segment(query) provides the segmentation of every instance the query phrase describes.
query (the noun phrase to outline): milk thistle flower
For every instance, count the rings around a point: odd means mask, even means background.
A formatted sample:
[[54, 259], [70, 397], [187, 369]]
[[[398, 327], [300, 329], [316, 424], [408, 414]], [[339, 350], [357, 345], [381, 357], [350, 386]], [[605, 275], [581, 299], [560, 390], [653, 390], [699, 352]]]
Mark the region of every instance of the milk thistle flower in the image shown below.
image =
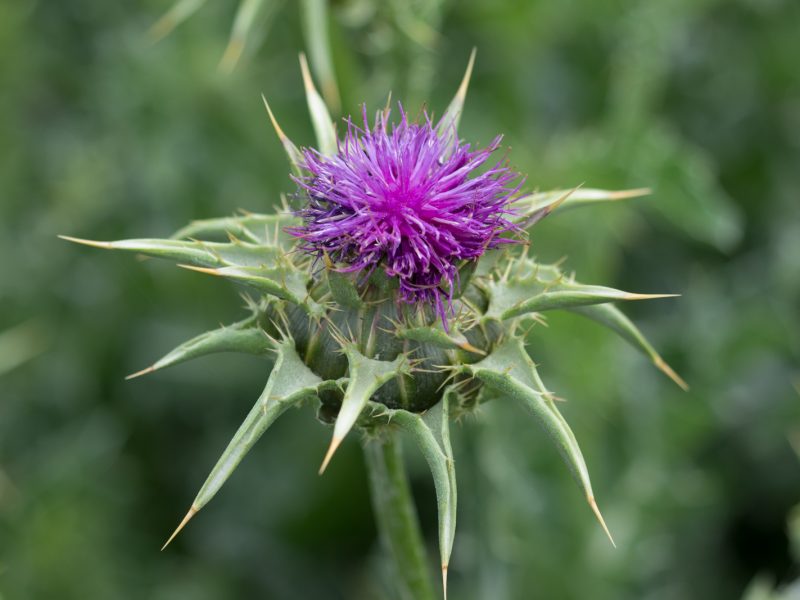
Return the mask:
[[455, 136], [445, 137], [433, 124], [426, 113], [421, 123], [411, 123], [400, 105], [400, 123], [390, 127], [390, 110], [379, 111], [370, 130], [365, 105], [362, 112], [363, 126], [359, 127], [348, 118], [346, 137], [339, 143], [336, 155], [326, 156], [313, 149], [304, 150], [302, 167], [309, 175], [294, 178], [305, 193], [301, 196], [303, 225], [288, 231], [301, 239], [300, 248], [318, 256], [326, 256], [342, 266], [341, 272], [370, 272], [380, 265], [388, 277], [397, 277], [400, 297], [408, 304], [432, 303], [446, 327], [447, 319], [443, 295], [452, 313], [452, 295], [459, 288], [458, 269], [464, 262], [476, 260], [488, 250], [516, 240], [501, 236], [508, 233], [521, 233], [521, 228], [508, 219], [514, 215], [510, 207], [520, 187], [517, 174], [500, 161], [482, 172], [476, 173], [500, 146], [502, 136], [496, 137], [486, 148], [475, 150]]
[[479, 405], [515, 402], [537, 422], [559, 450], [605, 532], [611, 537], [595, 500], [586, 462], [571, 430], [526, 349], [527, 332], [551, 310], [575, 311], [611, 329], [649, 358], [653, 364], [682, 387], [686, 385], [614, 303], [665, 296], [656, 294], [637, 294], [579, 282], [555, 265], [543, 264], [530, 257], [523, 236], [539, 220], [563, 208], [640, 196], [648, 190], [606, 191], [586, 188], [520, 194], [521, 179], [504, 161], [489, 161], [500, 145], [499, 136], [483, 149], [472, 149], [456, 133], [474, 58], [474, 52], [459, 90], [435, 127], [428, 115], [412, 123], [401, 107], [399, 122], [391, 126], [389, 110], [379, 112], [371, 128], [363, 108], [361, 127], [348, 120], [344, 138], [338, 139], [324, 101], [316, 91], [303, 58], [300, 63], [318, 149], [301, 151], [281, 130], [267, 104], [269, 116], [288, 156], [296, 185], [295, 206], [273, 214], [249, 214], [194, 222], [167, 239], [139, 239], [105, 242], [66, 238], [90, 246], [136, 252], [177, 261], [181, 266], [236, 282], [249, 289], [247, 318], [188, 340], [132, 378], [203, 355], [229, 351], [272, 356], [273, 364], [264, 389], [225, 450], [167, 544], [216, 493], [263, 433], [290, 407], [312, 404], [323, 424], [333, 424], [332, 440], [319, 472], [324, 472], [339, 445], [353, 428], [361, 430], [378, 528], [396, 568], [398, 595], [423, 600], [435, 597], [424, 560], [424, 548], [398, 445], [401, 431], [415, 441], [430, 467], [436, 491], [443, 590], [446, 596], [447, 573], [455, 534], [457, 500], [455, 462], [449, 431], [450, 420], [473, 412]]

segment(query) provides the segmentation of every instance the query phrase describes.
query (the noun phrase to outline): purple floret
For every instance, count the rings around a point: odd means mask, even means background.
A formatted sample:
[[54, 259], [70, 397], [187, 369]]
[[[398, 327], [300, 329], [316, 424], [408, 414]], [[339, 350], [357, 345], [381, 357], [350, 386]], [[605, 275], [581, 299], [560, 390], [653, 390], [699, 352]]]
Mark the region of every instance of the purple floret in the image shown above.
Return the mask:
[[447, 140], [446, 132], [438, 131], [426, 115], [423, 123], [410, 122], [401, 108], [401, 122], [388, 127], [389, 111], [380, 111], [371, 130], [363, 107], [363, 129], [347, 119], [348, 128], [335, 156], [324, 156], [315, 150], [305, 149], [303, 153], [306, 176], [294, 179], [305, 193], [307, 204], [298, 211], [304, 225], [290, 229], [290, 233], [301, 239], [300, 249], [318, 256], [327, 255], [341, 272], [369, 272], [380, 265], [389, 277], [398, 277], [401, 300], [410, 303], [430, 302], [444, 320], [453, 292], [458, 289], [458, 267], [464, 261], [477, 260], [487, 249], [518, 240], [501, 236], [507, 233], [520, 233], [519, 228], [507, 218], [514, 214], [508, 206], [516, 199], [519, 188], [518, 175], [502, 161], [480, 172], [476, 172], [499, 147], [502, 137], [498, 136], [487, 148], [472, 151], [469, 144]]

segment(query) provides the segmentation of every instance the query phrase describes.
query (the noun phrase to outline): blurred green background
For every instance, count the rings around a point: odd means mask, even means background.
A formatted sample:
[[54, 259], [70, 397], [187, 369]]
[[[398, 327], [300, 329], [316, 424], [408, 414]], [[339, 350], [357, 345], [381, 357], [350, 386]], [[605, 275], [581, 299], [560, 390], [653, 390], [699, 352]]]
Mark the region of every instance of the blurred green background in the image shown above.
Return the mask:
[[[484, 144], [501, 131], [530, 187], [653, 187], [650, 198], [570, 212], [535, 227], [533, 249], [542, 260], [567, 259], [583, 280], [641, 292], [678, 292], [682, 298], [629, 306], [631, 315], [693, 389], [685, 394], [616, 337], [577, 316], [555, 315], [531, 333], [531, 351], [551, 389], [570, 400], [563, 409], [584, 449], [599, 500], [619, 547], [611, 549], [554, 449], [514, 407], [493, 404], [455, 430], [459, 478], [459, 525], [451, 569], [452, 599], [706, 599], [800, 597], [785, 588], [799, 575], [791, 512], [800, 499], [800, 461], [790, 442], [800, 442], [800, 67], [800, 4], [794, 0], [426, 1], [337, 0], [331, 3], [328, 26], [343, 115], [383, 102], [389, 90], [413, 112], [423, 103], [439, 114], [455, 90], [473, 45], [479, 54], [461, 128], [465, 139]], [[350, 439], [322, 479], [315, 474], [330, 435], [309, 410], [293, 411], [270, 430], [222, 491], [165, 553], [158, 552], [264, 383], [269, 365], [253, 357], [211, 357], [131, 382], [122, 380], [183, 340], [243, 314], [235, 288], [164, 264], [70, 246], [54, 237], [60, 233], [100, 239], [168, 235], [190, 219], [230, 214], [240, 208], [267, 212], [293, 185], [259, 95], [265, 93], [285, 131], [302, 146], [313, 143], [296, 56], [304, 47], [304, 22], [294, 2], [265, 2], [250, 31], [241, 61], [231, 73], [218, 69], [237, 8], [232, 2], [210, 2], [158, 44], [146, 31], [169, 7], [167, 0], [31, 2], [4, 0], [0, 7], [0, 598], [383, 599], [383, 577], [358, 443]], [[434, 491], [424, 463], [409, 451], [412, 480], [429, 546], [436, 544]]]

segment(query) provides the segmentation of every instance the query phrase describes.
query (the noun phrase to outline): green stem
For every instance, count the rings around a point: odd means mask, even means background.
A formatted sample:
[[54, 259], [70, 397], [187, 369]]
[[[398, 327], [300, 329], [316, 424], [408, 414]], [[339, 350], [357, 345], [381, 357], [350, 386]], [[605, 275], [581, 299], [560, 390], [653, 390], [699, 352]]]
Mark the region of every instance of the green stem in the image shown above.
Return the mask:
[[390, 433], [380, 438], [366, 442], [364, 448], [367, 469], [369, 473], [373, 509], [382, 543], [392, 559], [399, 596], [404, 600], [432, 600], [436, 598], [430, 576], [421, 532], [403, 461], [400, 442], [396, 436]]

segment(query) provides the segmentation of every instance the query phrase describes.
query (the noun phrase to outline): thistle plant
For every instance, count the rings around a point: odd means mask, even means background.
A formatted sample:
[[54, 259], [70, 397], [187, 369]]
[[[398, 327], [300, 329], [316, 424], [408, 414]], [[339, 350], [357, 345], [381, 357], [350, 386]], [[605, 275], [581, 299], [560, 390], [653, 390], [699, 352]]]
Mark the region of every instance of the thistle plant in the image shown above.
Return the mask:
[[210, 501], [262, 434], [290, 407], [313, 406], [321, 423], [332, 425], [332, 440], [319, 472], [324, 472], [343, 439], [355, 429], [361, 432], [379, 532], [395, 567], [397, 589], [402, 598], [435, 598], [399, 445], [400, 431], [415, 441], [432, 472], [438, 510], [439, 550], [444, 595], [456, 523], [456, 465], [450, 441], [450, 423], [491, 401], [517, 403], [556, 445], [605, 533], [611, 538], [595, 499], [585, 459], [571, 430], [526, 349], [526, 331], [552, 310], [571, 310], [605, 325], [638, 349], [679, 385], [686, 387], [615, 303], [665, 297], [661, 294], [637, 294], [580, 282], [557, 265], [539, 263], [530, 253], [529, 230], [544, 217], [567, 208], [643, 195], [643, 189], [614, 192], [583, 188], [524, 194], [524, 180], [501, 154], [500, 136], [484, 148], [474, 148], [459, 137], [458, 128], [474, 58], [474, 52], [460, 87], [440, 120], [423, 113], [414, 120], [399, 105], [395, 114], [387, 104], [371, 118], [365, 106], [358, 120], [347, 119], [339, 137], [322, 98], [317, 92], [302, 56], [301, 67], [318, 148], [299, 149], [280, 128], [265, 100], [268, 115], [287, 154], [296, 187], [276, 214], [247, 214], [193, 222], [167, 239], [135, 239], [107, 242], [65, 238], [78, 243], [169, 259], [188, 269], [230, 280], [244, 287], [248, 314], [242, 321], [201, 334], [176, 348], [132, 378], [201, 356], [227, 351], [270, 356], [275, 360], [264, 389], [201, 488], [183, 520], [166, 544]]

